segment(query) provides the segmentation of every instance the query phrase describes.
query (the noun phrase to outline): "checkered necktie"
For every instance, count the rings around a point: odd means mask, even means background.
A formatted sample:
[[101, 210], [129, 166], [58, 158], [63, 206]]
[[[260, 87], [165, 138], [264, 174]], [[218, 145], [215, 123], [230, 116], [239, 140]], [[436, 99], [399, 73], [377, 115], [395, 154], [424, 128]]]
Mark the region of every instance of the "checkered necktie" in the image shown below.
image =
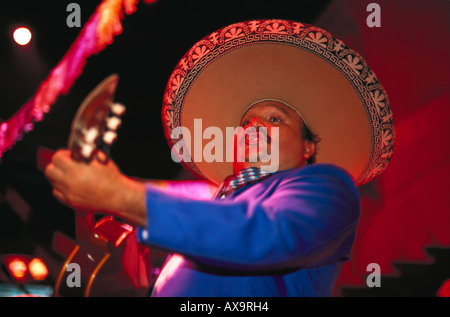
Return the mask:
[[231, 175], [226, 178], [222, 183], [216, 196], [216, 198], [224, 198], [235, 191], [247, 185], [252, 184], [261, 180], [272, 174], [268, 172], [255, 167], [249, 167], [240, 171], [238, 175]]

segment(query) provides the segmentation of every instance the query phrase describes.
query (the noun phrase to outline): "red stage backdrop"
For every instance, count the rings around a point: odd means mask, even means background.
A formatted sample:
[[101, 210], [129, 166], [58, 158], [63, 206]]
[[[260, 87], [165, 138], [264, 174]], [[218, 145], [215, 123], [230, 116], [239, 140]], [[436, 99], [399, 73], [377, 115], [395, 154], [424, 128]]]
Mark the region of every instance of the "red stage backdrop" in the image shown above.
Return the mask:
[[[339, 0], [333, 2], [315, 23], [330, 32], [363, 55], [386, 89], [391, 103], [396, 131], [396, 142], [393, 156], [387, 171], [376, 180], [362, 187], [362, 214], [358, 233], [353, 250], [353, 259], [345, 265], [338, 283], [337, 294], [340, 288], [350, 286], [365, 286], [365, 278], [370, 272], [366, 271], [368, 263], [379, 263], [382, 276], [399, 276], [393, 264], [397, 262], [411, 262], [432, 263], [433, 259], [426, 253], [425, 248], [436, 246], [448, 247], [450, 243], [450, 140], [449, 65], [450, 47], [448, 41], [450, 37], [450, 2], [443, 0], [381, 1], [351, 1]], [[366, 11], [370, 2], [378, 3], [380, 10], [381, 27], [368, 27], [366, 19], [372, 13]]]

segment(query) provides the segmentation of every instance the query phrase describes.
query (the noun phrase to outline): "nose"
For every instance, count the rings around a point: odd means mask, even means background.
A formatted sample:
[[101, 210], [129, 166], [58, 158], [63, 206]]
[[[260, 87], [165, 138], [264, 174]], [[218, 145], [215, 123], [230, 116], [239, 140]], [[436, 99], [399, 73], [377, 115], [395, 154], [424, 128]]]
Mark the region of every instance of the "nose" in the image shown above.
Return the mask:
[[260, 118], [256, 117], [252, 117], [252, 118], [248, 120], [248, 122], [244, 127], [244, 128], [253, 127], [257, 129], [261, 127], [265, 127], [265, 125], [263, 121]]

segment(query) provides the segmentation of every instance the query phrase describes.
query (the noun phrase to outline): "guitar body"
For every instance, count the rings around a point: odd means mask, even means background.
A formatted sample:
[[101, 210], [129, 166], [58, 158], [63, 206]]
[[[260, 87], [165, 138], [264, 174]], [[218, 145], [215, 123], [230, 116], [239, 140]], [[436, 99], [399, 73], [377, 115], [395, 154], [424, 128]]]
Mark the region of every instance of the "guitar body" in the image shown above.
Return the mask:
[[[78, 296], [82, 297], [103, 296], [143, 296], [148, 295], [152, 284], [151, 263], [149, 248], [138, 243], [135, 232], [135, 228], [111, 216], [96, 215], [96, 211], [86, 210], [76, 210], [76, 242], [59, 233], [54, 238], [54, 249], [67, 258], [58, 275], [55, 287], [55, 296]], [[101, 150], [107, 154], [111, 145], [117, 136], [116, 132], [121, 122], [119, 118], [124, 112], [124, 107], [113, 102], [113, 98], [118, 82], [118, 75], [111, 75], [99, 84], [83, 101], [73, 121], [68, 146], [74, 160], [89, 162], [96, 158], [96, 151]]]
[[55, 296], [73, 297], [120, 296], [144, 296], [148, 295], [152, 280], [151, 273], [151, 261], [148, 247], [139, 244], [136, 237], [134, 228], [111, 217], [106, 216], [97, 221], [93, 229], [91, 239], [82, 243], [75, 243], [65, 236], [59, 235], [55, 237], [55, 247], [61, 253], [65, 253], [66, 260], [59, 274], [55, 288]]

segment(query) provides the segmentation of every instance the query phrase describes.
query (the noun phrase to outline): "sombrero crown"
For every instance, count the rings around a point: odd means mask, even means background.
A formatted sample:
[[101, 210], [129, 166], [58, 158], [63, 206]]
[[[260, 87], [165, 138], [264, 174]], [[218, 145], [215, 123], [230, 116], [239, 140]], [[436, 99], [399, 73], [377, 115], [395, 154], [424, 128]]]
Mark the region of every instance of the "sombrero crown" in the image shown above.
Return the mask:
[[344, 168], [351, 174], [357, 185], [365, 184], [386, 169], [393, 150], [394, 130], [391, 111], [387, 94], [374, 73], [361, 56], [325, 30], [298, 22], [282, 20], [255, 20], [229, 25], [203, 38], [188, 51], [178, 64], [169, 79], [164, 96], [162, 115], [166, 136], [171, 147], [175, 145], [180, 149], [181, 141], [184, 159], [181, 163], [189, 170], [218, 184], [232, 172], [232, 164], [226, 160], [210, 162], [194, 160], [191, 154], [196, 151], [191, 144], [185, 144], [181, 137], [172, 139], [172, 132], [180, 126], [194, 132], [194, 119], [202, 119], [202, 127], [220, 127], [224, 132], [226, 127], [238, 127], [244, 109], [258, 100], [271, 99], [281, 100], [294, 108], [321, 139], [316, 157], [317, 161], [335, 164]]

